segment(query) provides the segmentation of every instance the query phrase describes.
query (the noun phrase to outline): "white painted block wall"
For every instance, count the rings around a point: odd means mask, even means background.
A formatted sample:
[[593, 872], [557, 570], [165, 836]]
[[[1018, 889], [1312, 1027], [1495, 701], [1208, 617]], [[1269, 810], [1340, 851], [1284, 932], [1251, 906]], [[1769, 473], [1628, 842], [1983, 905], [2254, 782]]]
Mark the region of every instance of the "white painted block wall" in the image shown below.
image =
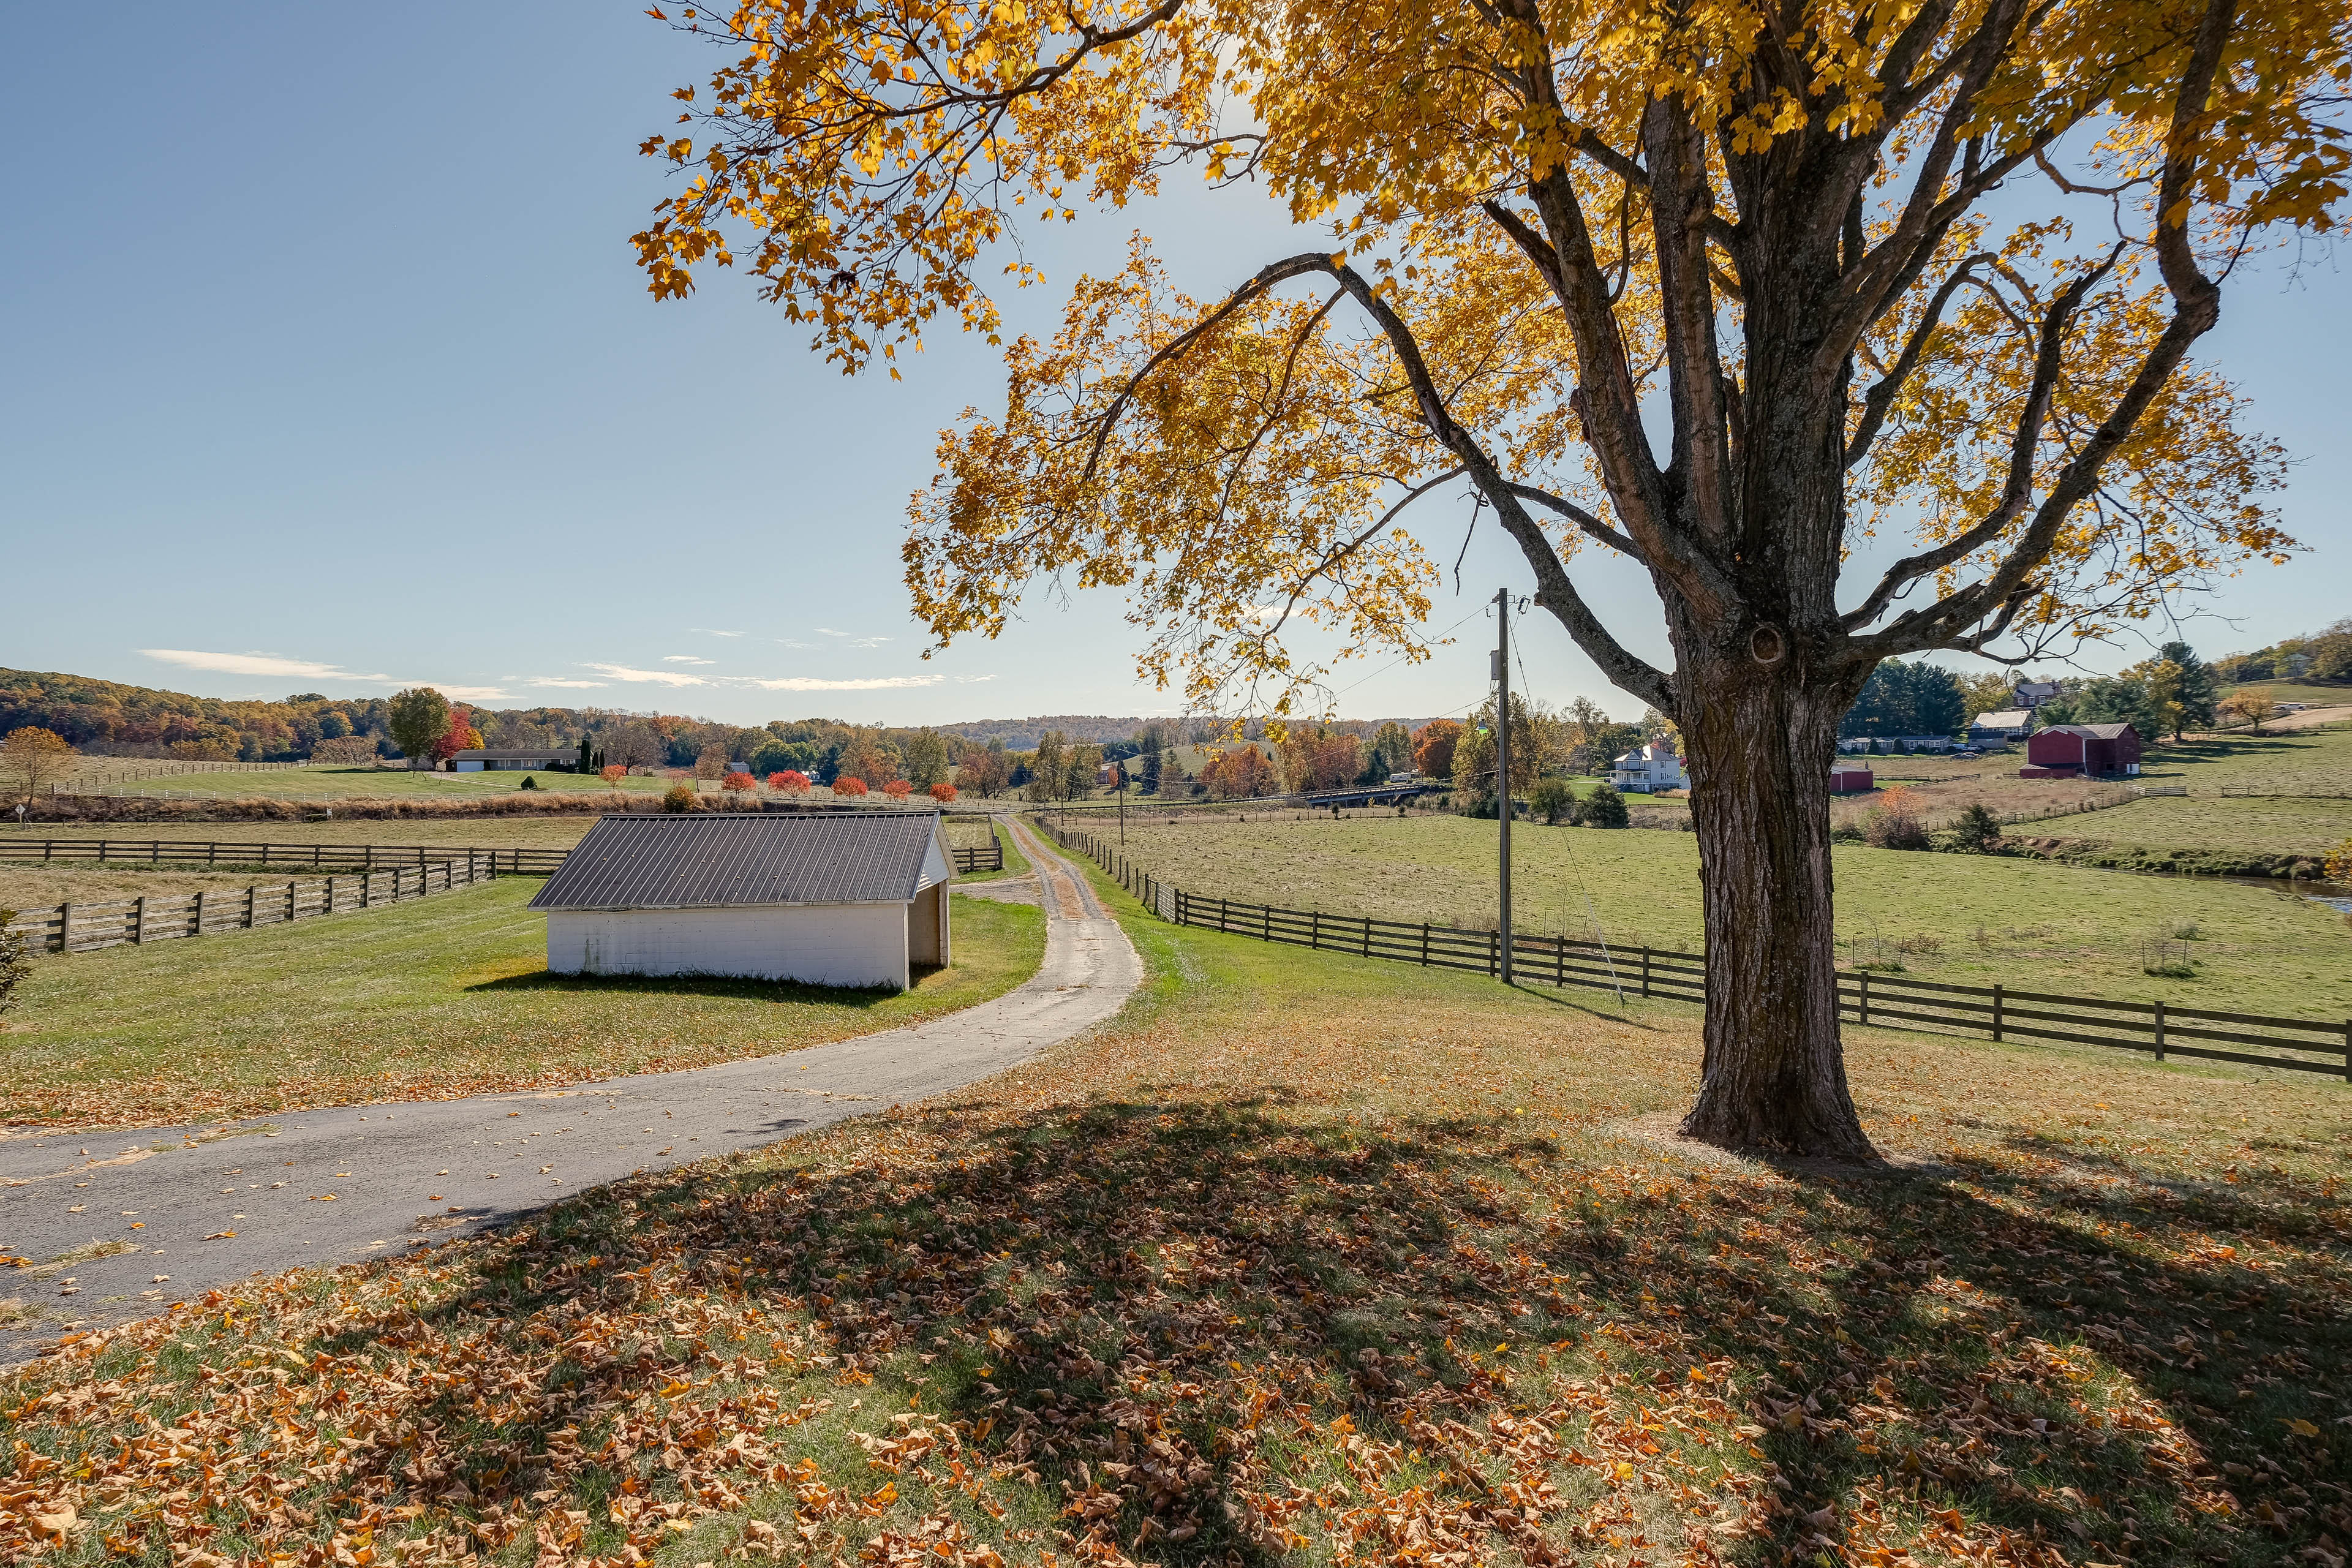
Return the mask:
[[551, 911], [548, 915], [548, 969], [554, 973], [709, 974], [797, 981], [823, 985], [907, 987], [909, 981], [907, 905], [815, 905], [770, 909], [600, 911]]

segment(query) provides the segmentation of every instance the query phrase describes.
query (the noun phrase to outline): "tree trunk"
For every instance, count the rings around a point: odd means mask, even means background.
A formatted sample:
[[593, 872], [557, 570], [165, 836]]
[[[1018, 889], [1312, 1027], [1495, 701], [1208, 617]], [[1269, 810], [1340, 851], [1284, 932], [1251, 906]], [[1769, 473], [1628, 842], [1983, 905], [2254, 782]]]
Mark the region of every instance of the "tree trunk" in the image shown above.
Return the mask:
[[1685, 645], [1677, 685], [1700, 857], [1706, 944], [1705, 1049], [1701, 1089], [1681, 1129], [1686, 1134], [1724, 1147], [1860, 1161], [1877, 1160], [1851, 1099], [1843, 1068], [1835, 976], [1828, 782], [1838, 718], [1853, 697], [1843, 680], [1806, 672], [1801, 658], [1698, 657]]

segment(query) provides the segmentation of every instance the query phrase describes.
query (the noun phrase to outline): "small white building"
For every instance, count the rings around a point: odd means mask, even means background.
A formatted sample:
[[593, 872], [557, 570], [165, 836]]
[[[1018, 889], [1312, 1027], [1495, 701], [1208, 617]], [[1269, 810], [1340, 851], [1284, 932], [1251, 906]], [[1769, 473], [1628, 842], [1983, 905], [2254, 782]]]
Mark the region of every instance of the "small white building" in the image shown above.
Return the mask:
[[1612, 765], [1612, 783], [1621, 792], [1657, 793], [1688, 787], [1688, 778], [1680, 761], [1671, 746], [1662, 742], [1654, 742], [1618, 757]]
[[909, 986], [915, 967], [947, 964], [950, 956], [948, 887], [954, 872], [939, 813], [866, 811], [804, 815], [740, 813], [604, 816], [529, 905], [548, 914], [548, 970], [559, 973], [735, 976], [835, 986]]

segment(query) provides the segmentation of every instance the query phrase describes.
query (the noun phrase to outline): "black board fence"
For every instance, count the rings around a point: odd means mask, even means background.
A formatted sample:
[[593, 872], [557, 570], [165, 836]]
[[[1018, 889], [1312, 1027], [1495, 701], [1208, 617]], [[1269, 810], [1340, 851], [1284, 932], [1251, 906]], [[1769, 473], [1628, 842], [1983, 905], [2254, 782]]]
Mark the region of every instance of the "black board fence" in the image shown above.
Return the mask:
[[20, 912], [6, 929], [25, 935], [34, 952], [69, 953], [115, 946], [218, 934], [376, 908], [489, 882], [497, 875], [487, 855], [457, 853], [422, 865], [238, 889], [204, 889], [186, 895], [148, 895], [128, 900], [69, 902], [45, 910]]
[[[2157, 1061], [2183, 1058], [2328, 1074], [2352, 1082], [2352, 1019], [2320, 1021], [2221, 1012], [2161, 1003], [2138, 1003], [1917, 981], [1865, 969], [1838, 973], [1841, 1016], [1867, 1026], [1931, 1028], [2011, 1041], [2102, 1046], [2147, 1052]], [[1191, 893], [1142, 868], [1109, 842], [1040, 817], [1031, 822], [1058, 845], [1091, 858], [1160, 919], [1265, 941], [1500, 976], [1501, 937], [1498, 931], [1300, 910]], [[1510, 950], [1517, 982], [1612, 990], [1621, 997], [1704, 1002], [1704, 958], [1694, 953], [1514, 931]]]
[[982, 871], [1003, 870], [1003, 856], [1002, 843], [992, 838], [986, 846], [956, 847], [952, 848], [955, 871], [960, 874]]

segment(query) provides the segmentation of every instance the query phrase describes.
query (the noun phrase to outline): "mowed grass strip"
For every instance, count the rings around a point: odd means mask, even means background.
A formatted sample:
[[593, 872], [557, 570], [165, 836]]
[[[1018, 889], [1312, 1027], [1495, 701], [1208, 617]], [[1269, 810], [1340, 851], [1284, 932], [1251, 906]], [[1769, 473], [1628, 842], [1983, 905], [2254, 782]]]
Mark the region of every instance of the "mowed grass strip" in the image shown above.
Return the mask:
[[1104, 887], [1146, 952], [1150, 985], [1115, 1026], [953, 1098], [582, 1196], [515, 1232], [411, 1258], [259, 1282], [76, 1344], [0, 1384], [0, 1440], [23, 1447], [0, 1540], [31, 1561], [163, 1560], [193, 1540], [218, 1556], [373, 1552], [378, 1560], [933, 1562], [1689, 1562], [2284, 1563], [2346, 1536], [2347, 1151], [2340, 1086], [1858, 1031], [1850, 1068], [1873, 1136], [1923, 1164], [1875, 1180], [1692, 1156], [1646, 1131], [1689, 1096], [1699, 1045], [1685, 1012], [1594, 1009], [1447, 975], [1157, 925]]
[[[1842, 962], [1900, 962], [1907, 973], [1927, 981], [2195, 1006], [2262, 1015], [2326, 1019], [2352, 1015], [2352, 929], [2336, 911], [2287, 890], [2208, 879], [2138, 876], [2018, 858], [1885, 850], [1839, 844], [1832, 858]], [[1496, 824], [1454, 816], [1366, 815], [1344, 818], [1206, 818], [1129, 824], [1127, 850], [1135, 862], [1190, 893], [1350, 915], [1483, 927], [1496, 917]], [[1702, 925], [1696, 837], [1674, 832], [1520, 826], [1514, 833], [1514, 907], [1517, 929], [1591, 939], [1596, 927], [1609, 942], [1701, 951]], [[2169, 980], [2143, 973], [2149, 942], [2184, 931], [2197, 978]]]
[[545, 918], [523, 908], [541, 881], [503, 878], [485, 887], [280, 927], [37, 959], [8, 1019], [0, 1062], [0, 1118], [15, 1123], [155, 1125], [380, 1100], [434, 1098], [690, 1067], [795, 1048], [923, 1020], [998, 995], [1034, 973], [1044, 949], [1043, 915], [1036, 908], [959, 899], [951, 908], [955, 962], [903, 994], [722, 980], [552, 976], [545, 972]]

